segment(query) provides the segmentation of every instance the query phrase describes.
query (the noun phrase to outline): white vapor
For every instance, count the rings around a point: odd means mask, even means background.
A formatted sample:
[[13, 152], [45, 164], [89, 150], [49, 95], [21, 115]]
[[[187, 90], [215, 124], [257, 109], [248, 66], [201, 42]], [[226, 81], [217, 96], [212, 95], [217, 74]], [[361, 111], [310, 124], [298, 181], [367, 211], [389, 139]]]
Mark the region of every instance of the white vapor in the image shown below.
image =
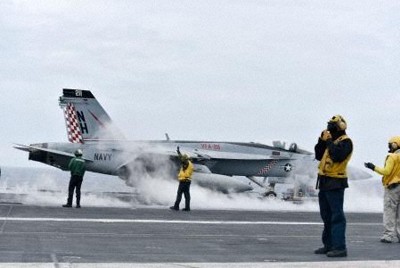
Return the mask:
[[[166, 209], [174, 203], [178, 186], [178, 182], [176, 178], [161, 173], [151, 176], [146, 175], [137, 181], [135, 188], [126, 186], [125, 182], [114, 176], [95, 174], [88, 172], [85, 176], [82, 186], [82, 195], [81, 202], [83, 207], [137, 207], [141, 206], [152, 207], [165, 207]], [[7, 196], [15, 195], [18, 201], [26, 204], [44, 206], [59, 206], [66, 202], [69, 178], [69, 173], [54, 169], [18, 168], [10, 168], [4, 167], [0, 181], [1, 202], [9, 201]], [[316, 199], [307, 199], [302, 203], [298, 204], [278, 199], [272, 200], [261, 198], [258, 193], [245, 193], [225, 194], [204, 188], [192, 182], [191, 189], [191, 206], [193, 210], [200, 209], [233, 210], [278, 211], [318, 211], [318, 203]], [[382, 212], [383, 202], [382, 198], [383, 192], [379, 181], [374, 179], [357, 181], [349, 181], [350, 186], [345, 193], [345, 212]], [[183, 207], [184, 197], [181, 204]], [[127, 198], [118, 198], [122, 196]]]

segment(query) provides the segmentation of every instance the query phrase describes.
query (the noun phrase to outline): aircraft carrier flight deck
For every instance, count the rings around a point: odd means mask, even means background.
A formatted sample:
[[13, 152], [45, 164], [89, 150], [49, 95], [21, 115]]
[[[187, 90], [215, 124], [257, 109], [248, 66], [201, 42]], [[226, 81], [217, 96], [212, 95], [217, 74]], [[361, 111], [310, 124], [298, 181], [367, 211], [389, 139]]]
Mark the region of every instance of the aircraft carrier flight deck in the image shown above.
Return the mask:
[[7, 203], [1, 203], [0, 208], [0, 216], [1, 222], [0, 267], [12, 267], [16, 265], [32, 264], [45, 267], [126, 267], [211, 267], [288, 267], [321, 267], [321, 262], [327, 267], [340, 267], [344, 260], [351, 267], [360, 267], [365, 260], [372, 265], [363, 267], [397, 266], [400, 262], [399, 243], [387, 244], [378, 242], [382, 229], [382, 213], [347, 213], [347, 236], [348, 258], [329, 258], [324, 255], [313, 255], [313, 250], [321, 246], [320, 238], [322, 226], [319, 214], [315, 212], [277, 212], [226, 210], [194, 210], [190, 212], [172, 211], [167, 208], [124, 208], [84, 207], [80, 209]]

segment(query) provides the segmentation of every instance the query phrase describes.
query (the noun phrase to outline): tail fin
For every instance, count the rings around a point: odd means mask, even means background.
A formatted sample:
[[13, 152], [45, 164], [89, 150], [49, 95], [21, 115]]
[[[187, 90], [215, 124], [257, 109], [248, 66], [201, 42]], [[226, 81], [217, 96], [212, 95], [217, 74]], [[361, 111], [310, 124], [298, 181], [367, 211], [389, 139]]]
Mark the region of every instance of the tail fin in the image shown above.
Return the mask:
[[73, 143], [83, 143], [86, 141], [113, 140], [120, 140], [125, 138], [118, 129], [113, 125], [112, 120], [90, 91], [86, 90], [72, 89], [63, 89], [63, 95], [59, 99], [59, 105], [64, 111], [67, 132], [69, 141]]
[[75, 108], [75, 106], [71, 103], [67, 103], [67, 104], [64, 109], [65, 120], [66, 124], [68, 139], [71, 143], [83, 143], [83, 138], [80, 126], [77, 118], [77, 114]]

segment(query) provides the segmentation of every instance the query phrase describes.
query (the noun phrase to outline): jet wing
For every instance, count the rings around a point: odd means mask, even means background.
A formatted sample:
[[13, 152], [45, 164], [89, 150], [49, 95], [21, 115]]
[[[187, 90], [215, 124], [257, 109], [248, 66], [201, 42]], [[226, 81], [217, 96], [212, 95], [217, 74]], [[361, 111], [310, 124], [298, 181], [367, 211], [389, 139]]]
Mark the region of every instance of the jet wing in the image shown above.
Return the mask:
[[271, 153], [270, 155], [252, 154], [244, 153], [230, 152], [208, 151], [200, 150], [196, 150], [189, 152], [184, 151], [184, 149], [181, 149], [181, 151], [186, 153], [187, 154], [193, 159], [204, 159], [213, 160], [211, 159], [218, 160], [226, 159], [233, 160], [294, 160], [288, 155], [274, 155]]
[[[182, 154], [186, 154], [193, 160], [201, 161], [204, 160], [258, 160], [296, 160], [296, 159], [285, 153], [278, 155], [272, 155], [272, 151], [270, 155], [253, 154], [232, 152], [225, 152], [202, 150], [197, 149], [180, 147]], [[177, 158], [178, 156], [176, 150], [167, 150], [160, 148], [145, 148], [140, 153], [152, 155], [156, 155], [167, 156], [173, 158]], [[113, 149], [116, 151], [123, 151], [125, 150], [119, 149]], [[134, 154], [136, 155], [139, 153], [135, 150]]]
[[[69, 157], [73, 158], [75, 155], [71, 153], [66, 152], [52, 149], [39, 147], [30, 145], [15, 144], [14, 148], [24, 151], [28, 152], [37, 151], [42, 151], [57, 155]], [[94, 162], [93, 161], [93, 160], [83, 157], [82, 158], [86, 161]]]

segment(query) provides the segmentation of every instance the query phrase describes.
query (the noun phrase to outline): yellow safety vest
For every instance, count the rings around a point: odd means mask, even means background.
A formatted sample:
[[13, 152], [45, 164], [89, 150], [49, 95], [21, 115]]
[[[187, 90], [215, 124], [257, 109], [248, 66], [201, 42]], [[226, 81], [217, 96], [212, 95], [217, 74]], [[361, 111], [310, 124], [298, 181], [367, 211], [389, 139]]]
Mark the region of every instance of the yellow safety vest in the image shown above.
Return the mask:
[[178, 176], [178, 180], [181, 181], [187, 180], [191, 181], [191, 177], [193, 173], [194, 169], [194, 167], [191, 161], [189, 161], [188, 166], [184, 171], [182, 167], [181, 166]]
[[[347, 165], [352, 155], [352, 153], [349, 154], [349, 155], [344, 161], [340, 162], [333, 162], [329, 153], [329, 149], [325, 149], [325, 151], [321, 160], [318, 168], [319, 170], [318, 174], [321, 175], [330, 177], [335, 178], [347, 178]], [[346, 135], [342, 135], [334, 141], [335, 145], [342, 141], [346, 139], [351, 139]]]
[[396, 183], [400, 183], [400, 154], [396, 153], [389, 153], [386, 159], [384, 168], [381, 168], [376, 166], [374, 171], [380, 174], [381, 175], [383, 175], [382, 180], [382, 185], [386, 187], [391, 184]]

